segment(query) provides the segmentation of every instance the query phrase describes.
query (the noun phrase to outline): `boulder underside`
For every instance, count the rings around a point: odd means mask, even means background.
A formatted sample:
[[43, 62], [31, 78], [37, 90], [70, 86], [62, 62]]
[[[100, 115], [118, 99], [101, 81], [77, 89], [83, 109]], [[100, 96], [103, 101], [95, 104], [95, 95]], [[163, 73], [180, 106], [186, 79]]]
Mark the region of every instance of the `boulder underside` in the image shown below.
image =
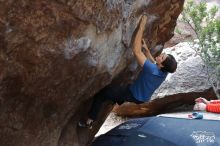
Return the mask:
[[134, 79], [138, 69], [131, 51], [132, 37], [142, 14], [147, 12], [149, 19], [144, 36], [151, 48], [158, 44], [163, 44], [171, 38], [175, 27], [177, 18], [182, 10], [184, 0], [132, 0], [126, 1], [92, 0], [24, 0], [20, 1], [14, 0], [1, 0], [0, 3], [0, 129], [0, 137], [1, 145], [8, 146], [67, 146], [71, 145], [78, 146], [85, 146], [90, 142], [111, 109], [111, 105], [106, 108], [101, 115], [93, 130], [84, 130], [77, 127], [77, 123], [81, 118], [85, 117], [91, 103], [93, 95], [106, 85], [115, 83], [120, 84], [125, 84]]

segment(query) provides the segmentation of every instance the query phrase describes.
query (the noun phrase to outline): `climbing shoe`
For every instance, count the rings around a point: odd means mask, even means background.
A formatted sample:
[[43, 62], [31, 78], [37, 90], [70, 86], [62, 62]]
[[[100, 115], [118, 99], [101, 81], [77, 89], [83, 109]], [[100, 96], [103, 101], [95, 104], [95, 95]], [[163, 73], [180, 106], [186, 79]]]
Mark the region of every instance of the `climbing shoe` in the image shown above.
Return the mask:
[[79, 127], [85, 128], [92, 129], [92, 126], [93, 122], [88, 123], [87, 121], [79, 121], [78, 124]]

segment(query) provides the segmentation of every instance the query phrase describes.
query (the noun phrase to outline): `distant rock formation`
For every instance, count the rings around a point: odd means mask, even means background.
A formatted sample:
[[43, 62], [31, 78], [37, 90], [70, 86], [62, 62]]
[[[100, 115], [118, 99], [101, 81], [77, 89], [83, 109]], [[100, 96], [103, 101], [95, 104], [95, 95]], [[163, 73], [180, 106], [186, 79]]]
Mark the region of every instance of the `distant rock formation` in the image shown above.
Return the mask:
[[171, 38], [175, 27], [177, 18], [182, 10], [184, 0], [74, 0], [1, 0], [0, 3], [0, 130], [0, 139], [1, 145], [10, 146], [86, 146], [92, 139], [112, 107], [105, 109], [98, 122], [93, 130], [84, 130], [77, 127], [77, 123], [87, 112], [92, 100], [91, 96], [107, 85], [112, 83], [123, 84], [133, 79], [138, 70], [134, 60], [130, 46], [133, 35], [142, 14], [147, 13], [150, 19], [146, 28], [144, 37], [147, 41], [149, 46], [153, 47], [158, 44], [163, 44]]
[[185, 42], [186, 43], [181, 43], [171, 48], [165, 49], [165, 52], [172, 54], [177, 59], [178, 65], [177, 71], [173, 74], [169, 74], [165, 81], [162, 84], [155, 92], [152, 97], [150, 102], [147, 102], [143, 104], [139, 105], [134, 104], [130, 103], [126, 103], [119, 107], [115, 107], [114, 111], [119, 115], [124, 116], [146, 116], [158, 114], [162, 113], [169, 110], [181, 109], [185, 105], [193, 105], [195, 99], [201, 96], [210, 99], [215, 99], [217, 98], [211, 85], [208, 79], [207, 69], [205, 69], [205, 65], [200, 56], [190, 47], [189, 43]]

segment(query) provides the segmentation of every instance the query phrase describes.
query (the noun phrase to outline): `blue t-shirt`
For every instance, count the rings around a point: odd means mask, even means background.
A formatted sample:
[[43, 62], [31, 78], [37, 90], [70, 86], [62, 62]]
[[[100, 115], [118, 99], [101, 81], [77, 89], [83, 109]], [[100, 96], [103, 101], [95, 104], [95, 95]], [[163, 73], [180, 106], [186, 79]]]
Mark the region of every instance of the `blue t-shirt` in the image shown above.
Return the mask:
[[165, 79], [168, 73], [166, 72], [162, 72], [157, 66], [157, 65], [152, 63], [148, 60], [146, 60], [143, 66], [143, 70], [140, 73], [138, 77], [129, 87], [134, 97], [139, 101], [144, 101], [142, 102], [148, 101], [154, 92], [162, 83]]

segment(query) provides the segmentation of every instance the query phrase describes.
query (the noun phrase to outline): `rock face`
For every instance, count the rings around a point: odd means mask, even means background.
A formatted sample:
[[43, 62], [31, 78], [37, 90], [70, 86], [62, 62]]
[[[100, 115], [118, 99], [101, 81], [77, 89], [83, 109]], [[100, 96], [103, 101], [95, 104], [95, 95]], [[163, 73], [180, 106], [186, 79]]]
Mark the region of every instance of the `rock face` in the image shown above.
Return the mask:
[[208, 99], [215, 99], [216, 96], [208, 79], [208, 75], [204, 63], [199, 55], [192, 49], [188, 42], [184, 43], [181, 43], [173, 47], [164, 50], [166, 53], [171, 54], [177, 59], [178, 65], [177, 71], [173, 74], [169, 74], [166, 79], [158, 89], [154, 93], [151, 98], [151, 102], [139, 105], [128, 103], [114, 109], [117, 114], [123, 116], [143, 116], [157, 114], [162, 113], [167, 110], [178, 108], [185, 104], [194, 104], [194, 100], [200, 96], [204, 97]]
[[[1, 145], [8, 146], [67, 146], [71, 145], [78, 146], [84, 146], [88, 144], [96, 133], [107, 114], [112, 107], [110, 105], [100, 116], [100, 118], [93, 130], [84, 130], [77, 127], [77, 123], [87, 112], [92, 99], [91, 96], [113, 81], [121, 84], [133, 79], [133, 75], [137, 72], [130, 46], [132, 42], [132, 37], [142, 14], [147, 13], [150, 19], [149, 23], [146, 26], [144, 37], [148, 42], [149, 47], [153, 47], [158, 44], [163, 44], [173, 36], [173, 31], [176, 24], [176, 20], [182, 9], [184, 0], [103, 0], [23, 0], [19, 1], [15, 0], [1, 0], [0, 3], [0, 130], [0, 139]], [[126, 75], [123, 79], [119, 77]]]

